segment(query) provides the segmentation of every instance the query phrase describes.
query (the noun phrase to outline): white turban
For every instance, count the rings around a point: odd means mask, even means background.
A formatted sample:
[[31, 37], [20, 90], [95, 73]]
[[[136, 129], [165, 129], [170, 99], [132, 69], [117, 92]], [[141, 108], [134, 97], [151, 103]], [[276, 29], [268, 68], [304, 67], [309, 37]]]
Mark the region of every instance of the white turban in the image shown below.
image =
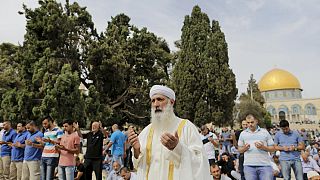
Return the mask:
[[154, 85], [150, 90], [150, 91], [149, 95], [151, 99], [152, 97], [152, 96], [156, 94], [160, 94], [165, 96], [169, 98], [174, 100], [175, 102], [175, 93], [172, 89], [165, 86], [159, 85]]

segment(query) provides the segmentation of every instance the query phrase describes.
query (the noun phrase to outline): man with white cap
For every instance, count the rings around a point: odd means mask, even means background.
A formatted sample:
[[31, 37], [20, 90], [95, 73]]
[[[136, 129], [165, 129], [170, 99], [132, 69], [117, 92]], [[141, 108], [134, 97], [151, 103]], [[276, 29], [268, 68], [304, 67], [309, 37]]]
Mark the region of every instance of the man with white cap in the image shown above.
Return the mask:
[[161, 180], [165, 179], [170, 180], [194, 180], [196, 179], [207, 180], [211, 179], [209, 165], [206, 155], [204, 151], [202, 142], [196, 126], [189, 121], [181, 119], [175, 116], [173, 109], [173, 106], [175, 102], [175, 94], [173, 90], [165, 86], [155, 85], [150, 89], [151, 109], [151, 122], [138, 136], [132, 129], [129, 133], [128, 139], [133, 148], [133, 160], [134, 164], [137, 169], [137, 179], [142, 180]]

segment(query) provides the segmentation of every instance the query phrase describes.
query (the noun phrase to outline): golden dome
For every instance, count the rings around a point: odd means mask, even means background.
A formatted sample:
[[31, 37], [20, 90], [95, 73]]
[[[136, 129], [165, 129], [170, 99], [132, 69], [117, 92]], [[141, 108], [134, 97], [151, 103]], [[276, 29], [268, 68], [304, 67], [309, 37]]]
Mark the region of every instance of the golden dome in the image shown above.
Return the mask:
[[289, 72], [281, 69], [277, 69], [277, 68], [266, 73], [261, 79], [258, 84], [259, 88], [259, 89], [261, 92], [273, 90], [286, 89], [301, 89], [300, 83], [296, 77]]

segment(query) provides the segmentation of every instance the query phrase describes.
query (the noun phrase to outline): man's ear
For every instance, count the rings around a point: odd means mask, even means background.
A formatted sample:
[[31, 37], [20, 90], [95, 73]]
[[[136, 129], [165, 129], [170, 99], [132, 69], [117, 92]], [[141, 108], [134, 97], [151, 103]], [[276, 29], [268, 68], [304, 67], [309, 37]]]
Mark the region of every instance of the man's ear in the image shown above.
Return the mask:
[[172, 99], [170, 99], [171, 104], [174, 105], [175, 101]]

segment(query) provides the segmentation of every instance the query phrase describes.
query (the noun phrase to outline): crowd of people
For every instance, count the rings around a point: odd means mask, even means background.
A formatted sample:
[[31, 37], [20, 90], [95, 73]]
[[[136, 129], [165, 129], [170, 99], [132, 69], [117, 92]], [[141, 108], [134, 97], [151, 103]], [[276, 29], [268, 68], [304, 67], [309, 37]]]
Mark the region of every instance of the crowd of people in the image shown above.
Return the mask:
[[[42, 128], [33, 121], [17, 123], [15, 131], [10, 121], [0, 122], [0, 143], [1, 147], [0, 170], [0, 179], [22, 180], [49, 180], [57, 178], [63, 180], [90, 180], [94, 177], [98, 180], [104, 179], [109, 180], [201, 180], [272, 180], [278, 178], [288, 180], [294, 178], [298, 180], [320, 179], [320, 150], [316, 131], [308, 134], [303, 128], [301, 131], [291, 130], [288, 121], [282, 119], [277, 126], [270, 129], [259, 128], [259, 120], [255, 113], [248, 113], [242, 122], [240, 130], [230, 130], [226, 127], [219, 129], [211, 129], [204, 125], [198, 128], [191, 121], [177, 117], [174, 113], [175, 94], [173, 90], [165, 86], [155, 85], [150, 89], [151, 111], [151, 120], [149, 125], [139, 132], [131, 125], [125, 129], [115, 124], [111, 128], [113, 133], [110, 133], [103, 128], [101, 122], [92, 122], [90, 132], [82, 135], [78, 123], [68, 120], [64, 121], [61, 128], [57, 126], [54, 120], [49, 116], [42, 119]], [[86, 138], [86, 148], [82, 147]]]
[[[319, 135], [317, 130], [308, 132], [304, 129], [298, 130], [291, 130], [288, 120], [281, 120], [279, 125], [268, 129], [260, 128], [258, 125], [259, 120], [252, 114], [248, 114], [242, 122], [242, 130], [229, 130], [225, 128], [219, 133], [205, 126], [201, 126], [201, 135], [211, 168], [211, 173], [215, 179], [249, 180], [266, 179], [270, 180], [280, 178], [287, 180], [293, 179], [302, 180], [307, 180], [311, 179], [316, 180], [320, 179], [320, 160]], [[219, 169], [220, 175], [214, 176]], [[229, 140], [229, 144], [224, 142]]]

